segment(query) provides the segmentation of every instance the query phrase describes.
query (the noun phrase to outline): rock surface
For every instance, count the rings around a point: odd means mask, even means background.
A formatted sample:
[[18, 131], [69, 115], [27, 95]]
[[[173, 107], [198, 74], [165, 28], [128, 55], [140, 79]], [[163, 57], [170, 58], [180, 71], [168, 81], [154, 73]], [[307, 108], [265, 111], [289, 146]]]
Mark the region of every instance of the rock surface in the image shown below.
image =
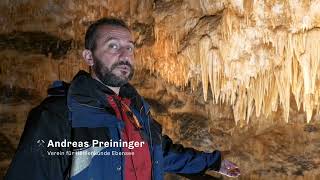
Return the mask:
[[[252, 4], [247, 1], [227, 0], [223, 1], [213, 0], [125, 0], [89, 1], [85, 0], [73, 1], [26, 0], [22, 1], [0, 1], [0, 52], [0, 178], [3, 176], [18, 144], [29, 110], [41, 102], [50, 83], [54, 80], [70, 81], [79, 69], [89, 70], [80, 59], [85, 30], [92, 21], [105, 16], [121, 17], [129, 23], [135, 38], [137, 71], [132, 83], [151, 105], [154, 118], [162, 124], [164, 133], [168, 134], [175, 142], [204, 151], [218, 149], [231, 152], [227, 157], [240, 166], [242, 174], [238, 179], [320, 179], [320, 160], [318, 156], [320, 152], [319, 99], [320, 94], [318, 69], [320, 60], [316, 55], [319, 50], [319, 13], [320, 1], [265, 1], [259, 0]], [[198, 179], [229, 179], [212, 173], [212, 177], [198, 177]], [[166, 180], [183, 179], [187, 178], [174, 175], [167, 175]]]

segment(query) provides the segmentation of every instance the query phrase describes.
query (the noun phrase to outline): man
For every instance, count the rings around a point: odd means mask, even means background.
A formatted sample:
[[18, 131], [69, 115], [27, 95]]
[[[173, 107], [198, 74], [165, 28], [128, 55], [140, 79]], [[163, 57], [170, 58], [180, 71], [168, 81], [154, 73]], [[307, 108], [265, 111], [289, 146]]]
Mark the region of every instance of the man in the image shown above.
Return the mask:
[[[213, 170], [229, 176], [238, 176], [240, 172], [237, 166], [226, 160], [222, 160], [221, 153], [217, 151], [206, 153], [183, 147], [181, 145], [173, 144], [169, 137], [161, 135], [161, 126], [151, 118], [149, 111], [150, 107], [128, 82], [134, 74], [134, 42], [128, 26], [122, 21], [117, 19], [104, 18], [95, 22], [88, 28], [85, 38], [85, 49], [82, 54], [85, 61], [91, 68], [91, 74], [81, 71], [75, 76], [70, 85], [63, 84], [57, 88], [52, 88], [48, 91], [51, 95], [29, 113], [24, 132], [21, 138], [19, 146], [6, 175], [5, 179], [10, 180], [28, 179], [37, 180], [61, 180], [65, 179], [80, 180], [119, 180], [123, 179], [130, 180], [156, 180], [163, 179], [164, 172], [187, 174], [203, 173], [207, 170]], [[133, 148], [120, 143], [137, 142], [140, 146]]]

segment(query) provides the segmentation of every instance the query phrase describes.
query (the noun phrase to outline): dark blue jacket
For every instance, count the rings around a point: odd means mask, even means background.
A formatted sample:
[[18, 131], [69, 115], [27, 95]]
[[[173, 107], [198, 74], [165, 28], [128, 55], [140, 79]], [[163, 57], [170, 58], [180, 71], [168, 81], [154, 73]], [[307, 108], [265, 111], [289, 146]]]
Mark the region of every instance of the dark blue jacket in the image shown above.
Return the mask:
[[[70, 86], [66, 95], [60, 88], [60, 93], [53, 93], [37, 107], [30, 112], [27, 122], [16, 153], [8, 170], [5, 179], [10, 180], [28, 179], [39, 180], [61, 180], [65, 179], [80, 180], [120, 180], [124, 179], [124, 156], [100, 155], [91, 155], [95, 153], [112, 152], [112, 151], [121, 152], [121, 147], [92, 147], [91, 144], [87, 148], [79, 147], [46, 147], [49, 140], [57, 141], [92, 142], [92, 140], [105, 141], [119, 141], [121, 137], [120, 133], [124, 125], [121, 121], [116, 118], [115, 113], [106, 100], [106, 96], [113, 94], [112, 91], [97, 81], [92, 79], [88, 73], [80, 71], [75, 77]], [[162, 136], [161, 127], [150, 115], [150, 107], [130, 84], [121, 87], [119, 95], [126, 98], [130, 98], [132, 106], [130, 108], [140, 122], [143, 127], [141, 130], [142, 137], [147, 141], [149, 145], [152, 163], [152, 176], [154, 180], [162, 180], [165, 172], [184, 174], [191, 174], [202, 173], [208, 169], [218, 170], [220, 168], [221, 156], [219, 151], [215, 151], [211, 153], [205, 153], [173, 143], [168, 136]], [[63, 152], [59, 155], [48, 155], [48, 151], [55, 152]], [[72, 155], [68, 154], [67, 152], [75, 153]]]

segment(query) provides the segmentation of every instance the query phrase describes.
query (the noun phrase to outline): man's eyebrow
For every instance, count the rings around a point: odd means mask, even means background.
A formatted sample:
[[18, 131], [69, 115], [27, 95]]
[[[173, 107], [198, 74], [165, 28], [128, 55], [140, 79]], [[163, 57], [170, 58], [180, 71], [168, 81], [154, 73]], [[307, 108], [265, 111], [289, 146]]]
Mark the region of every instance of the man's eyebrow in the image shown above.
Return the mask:
[[112, 40], [120, 40], [118, 38], [110, 37], [107, 38], [103, 41], [104, 43], [109, 41]]
[[[119, 38], [111, 37], [107, 38], [103, 41], [105, 43], [111, 40], [121, 40]], [[131, 40], [127, 42], [132, 43], [130, 44], [134, 45], [134, 41], [131, 41]]]

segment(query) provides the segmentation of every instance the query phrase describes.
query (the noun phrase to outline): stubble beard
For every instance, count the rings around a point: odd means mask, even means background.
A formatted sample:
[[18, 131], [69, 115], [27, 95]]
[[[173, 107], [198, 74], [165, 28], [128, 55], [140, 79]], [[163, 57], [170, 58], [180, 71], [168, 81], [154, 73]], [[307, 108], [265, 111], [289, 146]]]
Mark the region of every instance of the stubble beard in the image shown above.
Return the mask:
[[[98, 79], [103, 83], [108, 86], [113, 87], [120, 87], [128, 83], [132, 78], [134, 74], [134, 68], [129, 62], [125, 61], [119, 61], [115, 63], [109, 68], [103, 65], [102, 61], [96, 57], [93, 57], [94, 62], [93, 69]], [[112, 72], [118, 65], [126, 65], [130, 68], [130, 72], [128, 76], [123, 75], [121, 78]]]

